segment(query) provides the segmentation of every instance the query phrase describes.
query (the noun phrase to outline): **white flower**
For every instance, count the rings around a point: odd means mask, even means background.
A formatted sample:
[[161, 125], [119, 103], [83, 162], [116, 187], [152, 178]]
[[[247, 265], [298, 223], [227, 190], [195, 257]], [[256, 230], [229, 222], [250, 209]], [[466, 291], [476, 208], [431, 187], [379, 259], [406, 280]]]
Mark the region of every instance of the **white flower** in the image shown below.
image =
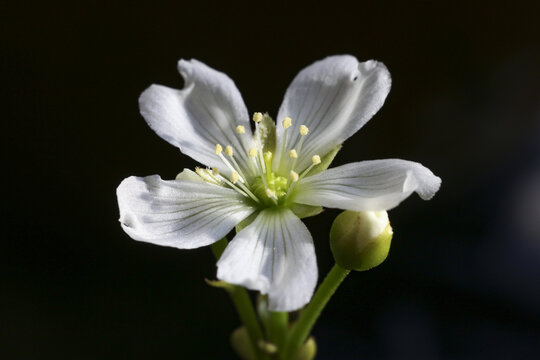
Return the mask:
[[309, 66], [300, 72], [289, 87], [278, 113], [276, 126], [266, 114], [254, 114], [255, 130], [253, 134], [246, 107], [238, 90], [230, 78], [198, 61], [179, 61], [178, 68], [186, 82], [183, 91], [152, 84], [139, 98], [141, 113], [155, 133], [208, 168], [195, 171], [185, 170], [174, 180], [164, 181], [158, 175], [126, 178], [118, 187], [117, 192], [122, 227], [133, 239], [183, 249], [195, 248], [211, 244], [221, 239], [243, 220], [248, 218], [247, 224], [230, 242], [218, 263], [217, 278], [268, 294], [270, 309], [274, 311], [294, 311], [309, 302], [317, 282], [318, 273], [312, 237], [300, 218], [318, 213], [322, 206], [359, 211], [363, 210], [378, 211], [392, 209], [413, 192], [417, 192], [422, 199], [430, 199], [439, 189], [440, 179], [420, 164], [397, 159], [378, 160], [353, 163], [322, 171], [327, 166], [339, 145], [364, 125], [383, 104], [391, 86], [390, 74], [383, 64], [375, 61], [359, 62], [350, 55], [328, 57]]

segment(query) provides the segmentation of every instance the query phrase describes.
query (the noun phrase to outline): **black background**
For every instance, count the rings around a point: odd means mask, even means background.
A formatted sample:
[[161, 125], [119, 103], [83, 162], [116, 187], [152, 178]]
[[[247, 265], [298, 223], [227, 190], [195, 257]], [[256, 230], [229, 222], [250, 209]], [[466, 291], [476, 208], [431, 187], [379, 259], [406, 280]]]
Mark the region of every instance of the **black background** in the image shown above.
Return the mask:
[[[422, 162], [443, 179], [442, 188], [433, 200], [424, 203], [416, 195], [389, 213], [395, 233], [389, 259], [376, 270], [350, 275], [326, 310], [314, 331], [319, 347], [319, 359], [532, 359], [540, 357], [540, 8], [533, 2], [414, 3], [410, 2], [330, 2], [324, 5], [281, 2], [162, 3], [75, 2], [5, 3], [0, 8], [0, 56], [2, 127], [2, 235], [0, 259], [0, 356], [5, 359], [233, 359], [227, 336], [239, 323], [226, 295], [203, 282], [216, 274], [210, 249], [178, 250], [133, 241], [119, 228], [115, 189], [125, 176], [158, 174], [171, 179], [182, 169], [196, 164], [153, 133], [138, 114], [137, 96], [153, 82], [179, 88], [183, 83], [175, 68], [178, 58], [196, 58], [234, 78], [250, 111], [266, 111], [275, 116], [289, 81], [306, 65], [331, 54], [351, 53], [361, 60], [378, 59], [389, 67], [394, 84], [384, 107], [362, 130], [347, 141], [335, 164], [368, 159], [396, 157]], [[326, 236], [337, 211], [328, 210], [322, 216], [305, 220], [314, 235], [321, 275], [333, 264]]]

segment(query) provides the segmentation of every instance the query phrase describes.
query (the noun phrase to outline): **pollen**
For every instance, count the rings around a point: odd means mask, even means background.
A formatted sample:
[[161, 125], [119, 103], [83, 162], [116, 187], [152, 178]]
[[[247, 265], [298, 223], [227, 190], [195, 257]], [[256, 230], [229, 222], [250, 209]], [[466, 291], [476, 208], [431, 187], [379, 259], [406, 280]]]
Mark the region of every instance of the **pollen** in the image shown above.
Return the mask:
[[234, 153], [234, 151], [232, 147], [233, 146], [228, 145], [227, 147], [226, 145], [225, 152], [227, 155], [232, 157]]
[[241, 125], [238, 125], [236, 128], [236, 132], [239, 134], [245, 134], [245, 127]]
[[221, 145], [220, 144], [216, 144], [215, 148], [215, 152], [217, 155], [221, 154], [221, 153], [223, 149]]
[[285, 129], [289, 128], [292, 124], [292, 119], [289, 117], [285, 117], [283, 120], [282, 124], [284, 129]]
[[317, 165], [321, 163], [321, 159], [319, 155], [314, 155], [312, 158], [312, 163], [315, 165]]
[[219, 169], [217, 167], [213, 167], [212, 170], [212, 174], [215, 176], [219, 175]]
[[250, 158], [252, 158], [256, 157], [258, 152], [256, 148], [250, 148], [248, 154]]
[[253, 116], [253, 121], [256, 123], [258, 123], [262, 121], [263, 119], [263, 114], [259, 112], [255, 112]]
[[299, 178], [298, 172], [297, 174], [295, 171], [291, 170], [290, 173], [290, 178], [292, 182], [297, 182]]
[[296, 150], [295, 149], [291, 149], [290, 151], [289, 149], [289, 154], [290, 158], [294, 158], [294, 159], [298, 158], [298, 155]]
[[300, 134], [303, 136], [307, 135], [309, 131], [309, 128], [306, 126], [305, 125], [301, 125], [299, 129]]
[[237, 171], [234, 171], [231, 175], [230, 181], [234, 184], [240, 179], [240, 177]]

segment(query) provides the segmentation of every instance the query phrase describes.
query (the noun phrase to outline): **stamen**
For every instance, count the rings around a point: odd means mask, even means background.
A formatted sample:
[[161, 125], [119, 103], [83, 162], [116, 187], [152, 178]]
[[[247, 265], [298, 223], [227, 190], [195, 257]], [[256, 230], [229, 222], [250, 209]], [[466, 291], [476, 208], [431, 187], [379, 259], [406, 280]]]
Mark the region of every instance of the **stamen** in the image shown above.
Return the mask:
[[[215, 151], [216, 153], [227, 167], [233, 172], [241, 172], [237, 164], [235, 162], [236, 168], [232, 165], [231, 164], [222, 154], [223, 148], [220, 144], [216, 144]], [[232, 157], [233, 151], [233, 150], [232, 146], [228, 145], [225, 149], [226, 154]], [[243, 174], [241, 175], [243, 176], [238, 179], [243, 183], [245, 182]]]
[[292, 124], [292, 119], [289, 117], [285, 117], [283, 120], [282, 124], [284, 128], [284, 129], [288, 129]]
[[238, 173], [239, 172], [234, 171], [231, 175], [230, 181], [234, 184], [236, 184], [238, 181], [240, 177]]
[[260, 203], [259, 199], [243, 184], [239, 182], [240, 183], [237, 183], [251, 198], [258, 203]]
[[[306, 135], [308, 134], [309, 130], [308, 126], [302, 125], [299, 128], [299, 132], [301, 136], [297, 148], [297, 153], [300, 153], [301, 151], [305, 136]], [[294, 170], [297, 161], [297, 157], [295, 157], [291, 167], [291, 170]]]
[[230, 145], [225, 148], [225, 151], [228, 156], [229, 156], [234, 166], [234, 168], [239, 174], [243, 180], [242, 182], [247, 182], [247, 178], [246, 177], [239, 166], [234, 157], [234, 149]]
[[[246, 197], [251, 197], [249, 194], [243, 191], [238, 187], [232, 183], [232, 182], [220, 175], [218, 175], [218, 179], [223, 182], [230, 186], [232, 189], [236, 191], [242, 195]], [[237, 183], [240, 184], [242, 183]]]
[[282, 123], [284, 130], [283, 139], [281, 144], [280, 153], [282, 154], [284, 151], [286, 144], [287, 140], [288, 130], [287, 130], [292, 124], [292, 119], [289, 117], [285, 117], [282, 122]]
[[236, 132], [239, 134], [245, 134], [245, 127], [241, 125], [238, 125], [236, 128]]
[[248, 154], [250, 158], [255, 158], [253, 157], [257, 156], [257, 149], [255, 148], [250, 148]]
[[312, 164], [300, 175], [300, 179], [301, 179], [306, 176], [313, 167], [321, 163], [321, 160], [319, 155], [314, 155], [312, 158]]
[[290, 173], [290, 178], [292, 182], [297, 182], [299, 180], [299, 176], [296, 172], [291, 170]]
[[258, 123], [262, 121], [263, 119], [263, 114], [259, 112], [255, 112], [253, 116], [253, 121], [256, 123]]
[[216, 144], [215, 149], [215, 153], [218, 155], [220, 155], [223, 149], [221, 145], [220, 144]]
[[195, 171], [204, 181], [215, 184], [216, 185], [220, 185], [220, 181], [213, 176], [213, 172], [211, 172], [207, 169], [203, 169], [199, 167], [197, 167], [196, 166]]
[[295, 149], [291, 149], [290, 151], [289, 149], [289, 154], [290, 158], [296, 159], [297, 157], [298, 159], [298, 155], [296, 150]]
[[[251, 198], [258, 203], [260, 203], [259, 199], [244, 185], [240, 182], [236, 182], [241, 179], [238, 177], [238, 173], [234, 172], [231, 177], [231, 181], [230, 181], [219, 174], [219, 171], [216, 167], [212, 168], [211, 172], [207, 169], [202, 169], [197, 167], [196, 172], [207, 181], [211, 182], [217, 185], [224, 183], [230, 186], [234, 190], [246, 197], [250, 197]], [[237, 186], [233, 183], [235, 183], [240, 186], [242, 190]]]

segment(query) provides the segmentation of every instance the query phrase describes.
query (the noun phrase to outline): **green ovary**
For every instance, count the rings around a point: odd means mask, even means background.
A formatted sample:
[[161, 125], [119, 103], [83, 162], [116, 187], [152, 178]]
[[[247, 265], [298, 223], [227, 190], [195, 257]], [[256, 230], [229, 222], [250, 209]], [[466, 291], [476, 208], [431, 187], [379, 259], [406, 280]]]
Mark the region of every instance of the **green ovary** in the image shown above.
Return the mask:
[[[266, 174], [265, 179], [269, 189], [275, 192], [278, 199], [278, 205], [283, 205], [288, 188], [287, 183], [287, 178], [278, 175], [273, 172]], [[254, 194], [261, 202], [264, 207], [276, 206], [275, 202], [267, 196], [265, 184], [260, 176], [254, 180], [251, 189]]]

